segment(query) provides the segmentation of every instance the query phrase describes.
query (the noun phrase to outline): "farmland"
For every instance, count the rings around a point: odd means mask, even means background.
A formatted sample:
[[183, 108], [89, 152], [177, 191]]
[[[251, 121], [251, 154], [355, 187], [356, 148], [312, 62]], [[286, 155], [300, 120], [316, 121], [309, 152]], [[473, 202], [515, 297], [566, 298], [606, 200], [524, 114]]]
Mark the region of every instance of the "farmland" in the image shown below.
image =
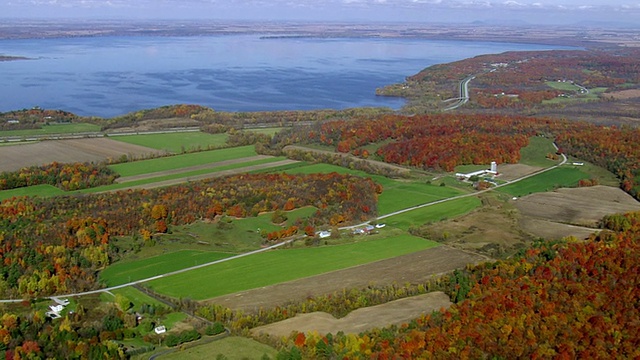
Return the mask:
[[213, 147], [220, 147], [224, 146], [228, 138], [227, 133], [215, 134], [209, 134], [196, 131], [190, 132], [178, 132], [159, 134], [143, 134], [120, 136], [111, 136], [112, 139], [123, 142], [174, 153], [180, 153], [191, 150], [202, 149], [207, 149]]
[[[302, 278], [410, 253], [425, 249], [437, 244], [419, 238], [403, 235], [375, 240], [334, 246], [305, 249], [287, 249], [257, 254], [250, 258], [246, 257], [158, 280], [150, 281], [149, 285], [154, 291], [177, 297], [184, 296], [200, 300]], [[194, 284], [210, 284], [206, 286], [194, 287]]]
[[515, 184], [504, 186], [499, 191], [518, 197], [538, 192], [544, 192], [553, 190], [562, 187], [572, 187], [576, 186], [579, 180], [589, 178], [589, 175], [583, 172], [577, 167], [573, 167], [569, 165], [547, 171], [537, 176], [526, 179]]

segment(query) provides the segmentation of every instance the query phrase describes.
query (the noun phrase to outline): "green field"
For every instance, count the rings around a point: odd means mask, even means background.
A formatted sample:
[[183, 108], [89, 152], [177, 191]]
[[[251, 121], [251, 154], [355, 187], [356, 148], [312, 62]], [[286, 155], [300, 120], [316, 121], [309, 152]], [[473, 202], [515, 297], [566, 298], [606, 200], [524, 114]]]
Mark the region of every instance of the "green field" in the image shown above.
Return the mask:
[[273, 158], [269, 158], [243, 162], [221, 166], [207, 168], [167, 175], [146, 178], [138, 180], [112, 184], [99, 187], [81, 190], [77, 192], [84, 193], [90, 193], [106, 191], [110, 191], [127, 188], [134, 186], [150, 184], [169, 180], [186, 178], [189, 182], [189, 177], [193, 177], [208, 174], [214, 175], [219, 172], [229, 170], [237, 169], [255, 165], [266, 164], [283, 160], [285, 157], [275, 157]]
[[99, 125], [84, 123], [64, 123], [60, 124], [52, 123], [49, 125], [43, 125], [41, 129], [15, 130], [10, 130], [0, 131], [0, 137], [19, 136], [35, 136], [42, 135], [65, 134], [91, 132], [98, 132], [102, 129]]
[[[125, 296], [133, 305], [133, 310], [138, 310], [141, 305], [145, 304], [157, 306], [167, 306], [159, 301], [132, 287], [125, 287], [117, 289], [111, 291], [114, 295], [119, 294]], [[103, 297], [108, 297], [107, 301], [113, 301], [113, 296], [105, 293], [101, 293]]]
[[54, 186], [50, 185], [35, 185], [33, 186], [25, 187], [7, 190], [0, 191], [0, 200], [8, 199], [13, 197], [26, 196], [33, 196], [48, 197], [60, 195], [64, 195], [66, 192]]
[[463, 215], [481, 206], [481, 200], [474, 196], [470, 196], [441, 203], [428, 206], [386, 218], [379, 222], [384, 222], [390, 226], [406, 230], [413, 226], [418, 226], [429, 223], [452, 218]]
[[569, 91], [576, 92], [580, 91], [581, 88], [577, 86], [570, 82], [546, 81], [548, 82], [544, 83], [551, 88], [563, 91]]
[[541, 167], [549, 167], [557, 164], [560, 161], [555, 161], [545, 158], [548, 153], [554, 154], [557, 150], [553, 145], [553, 141], [544, 137], [536, 136], [529, 139], [529, 145], [520, 150], [521, 160], [520, 158], [520, 163], [527, 165]]
[[562, 166], [523, 180], [516, 183], [499, 188], [498, 191], [507, 193], [513, 196], [524, 196], [533, 193], [551, 191], [560, 187], [575, 187], [580, 179], [590, 179], [592, 177], [576, 167], [566, 166]]
[[176, 153], [181, 153], [187, 150], [199, 148], [207, 149], [210, 146], [219, 147], [225, 145], [228, 136], [226, 133], [218, 134], [211, 134], [200, 132], [182, 132], [178, 133], [154, 134], [147, 134], [120, 136], [110, 135], [110, 139], [128, 143]]
[[357, 170], [353, 170], [335, 165], [323, 164], [314, 164], [295, 168], [286, 171], [295, 174], [323, 173], [336, 172], [342, 174], [350, 174], [372, 179], [383, 186], [383, 193], [379, 196], [378, 209], [379, 215], [387, 214], [401, 209], [426, 203], [462, 194], [461, 191], [450, 187], [433, 185], [424, 182], [405, 180], [396, 180], [377, 175], [373, 175]]
[[225, 258], [235, 254], [205, 251], [185, 250], [165, 254], [142, 260], [134, 260], [119, 262], [109, 266], [100, 273], [100, 280], [104, 282], [107, 286], [114, 286], [151, 277], [158, 275], [209, 262]]
[[[262, 359], [265, 354], [271, 359], [275, 359], [278, 351], [266, 345], [249, 338], [241, 337], [228, 337], [220, 340], [213, 341], [209, 343], [178, 351], [157, 357], [158, 360], [189, 360], [216, 359], [223, 355], [222, 359], [233, 360]], [[149, 356], [145, 353], [145, 357], [139, 359], [147, 359]]]
[[176, 297], [189, 297], [196, 300], [200, 300], [302, 278], [402, 255], [437, 246], [437, 243], [408, 235], [400, 235], [387, 238], [340, 245], [309, 248], [281, 249], [241, 258], [180, 274], [152, 281], [146, 284], [157, 292]]
[[253, 145], [231, 148], [207, 151], [146, 160], [118, 164], [108, 166], [123, 177], [145, 174], [207, 164], [227, 160], [238, 159], [257, 155]]

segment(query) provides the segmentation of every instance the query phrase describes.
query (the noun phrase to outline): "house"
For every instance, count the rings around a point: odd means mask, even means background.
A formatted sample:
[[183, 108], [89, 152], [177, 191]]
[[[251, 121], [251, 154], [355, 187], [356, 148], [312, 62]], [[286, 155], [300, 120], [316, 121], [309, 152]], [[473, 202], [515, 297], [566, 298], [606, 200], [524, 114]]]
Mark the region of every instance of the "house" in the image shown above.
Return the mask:
[[67, 299], [60, 299], [55, 297], [51, 298], [51, 299], [59, 305], [65, 306], [69, 305], [69, 300]]
[[161, 334], [166, 332], [166, 327], [163, 325], [161, 325], [154, 328], [154, 332], [157, 334]]
[[316, 235], [321, 239], [327, 238], [331, 236], [331, 232], [329, 231], [321, 231], [316, 233]]
[[45, 315], [53, 319], [56, 319], [61, 317], [61, 315], [60, 313], [64, 310], [65, 306], [66, 305], [49, 305], [50, 311], [46, 312]]

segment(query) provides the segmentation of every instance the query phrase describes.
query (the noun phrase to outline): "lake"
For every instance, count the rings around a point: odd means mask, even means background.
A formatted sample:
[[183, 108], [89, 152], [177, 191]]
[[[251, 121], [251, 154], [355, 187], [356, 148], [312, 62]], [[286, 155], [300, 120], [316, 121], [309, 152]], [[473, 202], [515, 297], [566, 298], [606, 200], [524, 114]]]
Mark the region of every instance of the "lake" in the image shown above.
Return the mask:
[[84, 116], [111, 117], [138, 110], [182, 103], [204, 105], [220, 111], [301, 110], [332, 108], [337, 109], [371, 106], [385, 106], [397, 109], [405, 102], [401, 99], [375, 96], [375, 89], [388, 84], [402, 82], [406, 76], [412, 75], [433, 64], [449, 62], [478, 55], [513, 50], [538, 50], [559, 48], [546, 45], [406, 39], [340, 38], [336, 39], [300, 38], [262, 38], [256, 35], [224, 35], [196, 37], [106, 37], [0, 40], [0, 55], [25, 56], [31, 60], [0, 62], [0, 112], [36, 107], [65, 110]]

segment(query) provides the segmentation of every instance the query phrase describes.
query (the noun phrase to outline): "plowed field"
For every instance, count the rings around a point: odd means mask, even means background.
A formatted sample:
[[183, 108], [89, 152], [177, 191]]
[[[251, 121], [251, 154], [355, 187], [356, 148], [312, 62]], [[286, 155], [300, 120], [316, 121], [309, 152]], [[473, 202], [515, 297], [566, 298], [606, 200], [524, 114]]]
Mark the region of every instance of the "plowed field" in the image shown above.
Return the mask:
[[0, 172], [7, 171], [15, 171], [25, 167], [36, 165], [38, 166], [55, 162], [65, 163], [82, 162], [99, 162], [110, 158], [116, 159], [124, 155], [127, 156], [140, 157], [147, 154], [159, 154], [165, 152], [137, 145], [129, 144], [105, 138], [86, 138], [80, 139], [42, 141], [33, 143], [0, 147]]

